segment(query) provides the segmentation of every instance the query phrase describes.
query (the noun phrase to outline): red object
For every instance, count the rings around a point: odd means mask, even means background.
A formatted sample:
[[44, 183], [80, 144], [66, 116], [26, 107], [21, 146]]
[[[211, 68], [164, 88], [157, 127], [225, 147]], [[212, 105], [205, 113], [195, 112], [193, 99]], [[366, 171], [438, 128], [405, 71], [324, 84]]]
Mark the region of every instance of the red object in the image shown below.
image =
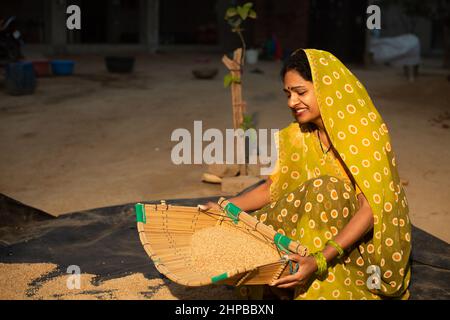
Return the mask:
[[273, 56], [274, 60], [281, 60], [283, 56], [283, 51], [280, 42], [277, 37], [275, 33], [272, 33]]
[[283, 53], [282, 48], [280, 43], [277, 38], [276, 40], [275, 45], [275, 54], [274, 56], [276, 60], [281, 60], [283, 55]]
[[38, 61], [34, 61], [32, 62], [34, 71], [37, 77], [43, 77], [50, 76], [50, 66], [49, 61], [45, 60], [42, 60]]

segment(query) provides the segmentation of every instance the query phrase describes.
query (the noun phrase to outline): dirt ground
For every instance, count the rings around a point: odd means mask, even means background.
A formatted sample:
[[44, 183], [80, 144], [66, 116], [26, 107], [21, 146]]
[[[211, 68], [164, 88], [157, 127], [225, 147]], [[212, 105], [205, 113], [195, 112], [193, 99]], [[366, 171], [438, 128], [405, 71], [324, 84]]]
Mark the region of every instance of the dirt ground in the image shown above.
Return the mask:
[[[171, 149], [176, 143], [170, 140], [171, 132], [178, 127], [193, 130], [193, 120], [203, 120], [203, 128], [232, 128], [230, 91], [223, 88], [222, 79], [226, 72], [220, 61], [220, 55], [163, 53], [137, 56], [136, 71], [133, 75], [115, 75], [107, 73], [101, 56], [76, 56], [76, 74], [71, 77], [51, 77], [39, 79], [37, 92], [32, 96], [12, 97], [0, 89], [0, 192], [51, 214], [56, 215], [98, 207], [148, 200], [210, 196], [220, 194], [220, 186], [201, 183], [200, 178], [206, 165], [174, 165], [170, 160]], [[406, 191], [410, 206], [411, 219], [415, 225], [448, 242], [450, 221], [448, 192], [450, 184], [450, 151], [447, 147], [450, 141], [450, 92], [445, 70], [439, 68], [439, 61], [425, 61], [419, 78], [413, 83], [407, 82], [400, 70], [386, 67], [361, 68], [349, 66], [365, 85], [388, 126], [398, 160], [401, 177], [409, 181]], [[244, 97], [248, 104], [248, 113], [254, 113], [258, 128], [283, 128], [291, 121], [279, 78], [280, 62], [260, 62], [257, 66], [263, 73], [251, 73], [253, 67], [248, 67], [244, 80]], [[211, 59], [209, 65], [217, 66], [221, 72], [214, 80], [195, 80], [192, 75], [192, 66], [205, 64], [200, 59]]]

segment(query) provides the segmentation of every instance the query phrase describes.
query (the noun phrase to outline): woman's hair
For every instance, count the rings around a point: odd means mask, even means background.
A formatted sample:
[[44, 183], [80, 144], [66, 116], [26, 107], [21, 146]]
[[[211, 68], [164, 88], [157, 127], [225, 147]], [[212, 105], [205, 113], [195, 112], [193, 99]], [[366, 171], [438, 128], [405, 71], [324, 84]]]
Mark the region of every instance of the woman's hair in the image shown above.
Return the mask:
[[305, 51], [300, 49], [296, 51], [285, 60], [280, 74], [283, 81], [285, 74], [289, 71], [294, 70], [298, 72], [305, 80], [312, 82], [312, 78], [310, 65]]

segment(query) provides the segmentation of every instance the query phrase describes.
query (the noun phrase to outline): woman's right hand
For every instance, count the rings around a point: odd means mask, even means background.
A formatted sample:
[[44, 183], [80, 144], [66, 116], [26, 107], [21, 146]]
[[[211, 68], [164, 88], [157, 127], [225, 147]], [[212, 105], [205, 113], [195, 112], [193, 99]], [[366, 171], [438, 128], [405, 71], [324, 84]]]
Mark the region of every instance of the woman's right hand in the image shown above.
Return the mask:
[[213, 202], [207, 202], [207, 203], [199, 205], [198, 206], [199, 209], [203, 211], [207, 211], [211, 209], [222, 210], [220, 206], [217, 203]]

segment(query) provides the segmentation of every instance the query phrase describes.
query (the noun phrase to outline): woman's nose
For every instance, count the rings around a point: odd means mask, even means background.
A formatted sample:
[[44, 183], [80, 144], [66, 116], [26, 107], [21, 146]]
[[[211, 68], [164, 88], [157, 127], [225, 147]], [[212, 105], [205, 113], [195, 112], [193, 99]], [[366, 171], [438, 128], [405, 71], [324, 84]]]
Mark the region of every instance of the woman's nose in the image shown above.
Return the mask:
[[290, 109], [291, 107], [291, 109], [298, 105], [300, 102], [300, 100], [299, 100], [297, 95], [293, 94], [292, 93], [288, 99], [288, 105]]

